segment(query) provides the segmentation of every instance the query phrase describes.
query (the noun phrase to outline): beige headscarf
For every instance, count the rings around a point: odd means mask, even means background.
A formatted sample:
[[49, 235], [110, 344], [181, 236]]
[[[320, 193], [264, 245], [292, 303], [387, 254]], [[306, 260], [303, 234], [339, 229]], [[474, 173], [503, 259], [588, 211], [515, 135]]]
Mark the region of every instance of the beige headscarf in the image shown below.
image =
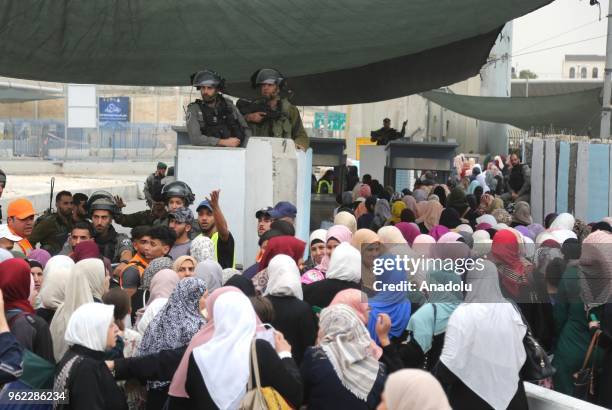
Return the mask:
[[334, 219], [334, 225], [342, 225], [347, 227], [351, 232], [351, 233], [355, 233], [357, 229], [357, 222], [355, 216], [346, 211], [342, 211], [337, 214]]
[[385, 403], [388, 410], [450, 410], [451, 408], [445, 393], [442, 387], [435, 377], [428, 372], [418, 369], [403, 369], [390, 375], [385, 383], [384, 396]]
[[443, 210], [443, 208], [440, 202], [433, 200], [429, 201], [417, 203], [417, 218], [416, 222], [417, 224], [422, 222], [428, 230], [430, 230], [439, 223], [439, 220]]
[[70, 318], [75, 310], [82, 305], [94, 302], [94, 298], [101, 300], [102, 296], [106, 291], [108, 285], [106, 281], [104, 263], [99, 259], [84, 259], [75, 264], [68, 278], [65, 294], [64, 302], [58, 307], [50, 325], [50, 330], [53, 342], [54, 356], [57, 362], [60, 360], [68, 348], [65, 338], [65, 332]]
[[65, 297], [65, 290], [72, 270], [74, 265], [74, 261], [70, 257], [59, 255], [51, 258], [47, 263], [43, 271], [44, 280], [39, 293], [39, 299], [42, 307], [49, 309], [57, 309], [62, 302], [63, 304]]

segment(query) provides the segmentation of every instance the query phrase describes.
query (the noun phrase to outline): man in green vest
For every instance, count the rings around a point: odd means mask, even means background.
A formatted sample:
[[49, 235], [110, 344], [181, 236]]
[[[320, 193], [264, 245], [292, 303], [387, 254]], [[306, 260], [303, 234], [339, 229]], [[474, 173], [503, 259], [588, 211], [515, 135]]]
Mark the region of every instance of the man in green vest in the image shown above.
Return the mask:
[[228, 268], [232, 268], [234, 264], [234, 239], [228, 228], [227, 223], [219, 204], [219, 189], [210, 193], [210, 198], [203, 201], [197, 206], [198, 221], [202, 234], [210, 238], [214, 243], [216, 259], [223, 269]]
[[303, 126], [299, 111], [287, 98], [281, 97], [281, 90], [285, 87], [286, 80], [279, 71], [269, 68], [262, 68], [252, 75], [251, 81], [253, 88], [259, 88], [261, 97], [243, 108], [239, 106], [251, 130], [253, 136], [263, 136], [293, 139], [297, 148], [304, 150], [309, 147], [309, 138]]

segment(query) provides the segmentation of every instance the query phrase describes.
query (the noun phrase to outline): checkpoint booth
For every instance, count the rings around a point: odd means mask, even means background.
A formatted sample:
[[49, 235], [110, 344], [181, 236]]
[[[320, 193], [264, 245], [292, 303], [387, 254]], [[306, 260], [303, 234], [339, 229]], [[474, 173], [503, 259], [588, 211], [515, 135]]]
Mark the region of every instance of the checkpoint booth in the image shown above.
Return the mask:
[[[334, 167], [334, 181], [333, 194], [321, 194], [313, 193], [311, 201], [310, 230], [318, 229], [323, 221], [328, 220], [333, 220], [333, 209], [337, 206], [336, 201], [336, 195], [341, 193], [347, 188], [343, 186], [345, 182], [345, 176], [347, 171], [346, 164], [346, 155], [345, 153], [346, 143], [345, 139], [335, 138], [310, 138], [310, 146], [312, 150], [312, 166]], [[316, 192], [316, 187], [312, 190]]]
[[397, 188], [400, 171], [435, 171], [437, 175], [436, 180], [437, 183], [444, 183], [450, 177], [454, 158], [458, 144], [454, 142], [414, 142], [402, 140], [391, 141], [385, 148], [386, 154], [386, 164], [384, 170], [384, 186], [390, 185]]
[[258, 248], [257, 222], [255, 218], [256, 210], [273, 205], [280, 201], [289, 201], [297, 206], [296, 228], [296, 236], [305, 241], [308, 241], [310, 221], [312, 150], [302, 151], [296, 149], [293, 140], [264, 137], [250, 137], [245, 148], [207, 147], [190, 145], [185, 127], [173, 127], [177, 134], [177, 155], [175, 163], [175, 174], [178, 180], [184, 181], [189, 185], [196, 196], [192, 209], [195, 213], [198, 203], [206, 198], [212, 190], [220, 189], [220, 204], [235, 242], [235, 263], [245, 268], [254, 263]]

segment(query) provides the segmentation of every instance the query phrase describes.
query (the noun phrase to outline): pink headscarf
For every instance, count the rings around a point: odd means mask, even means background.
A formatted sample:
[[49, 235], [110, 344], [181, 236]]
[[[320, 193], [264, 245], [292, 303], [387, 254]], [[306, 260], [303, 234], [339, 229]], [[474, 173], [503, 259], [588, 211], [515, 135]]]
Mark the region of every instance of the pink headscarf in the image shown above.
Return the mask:
[[[367, 295], [360, 290], [356, 289], [346, 289], [336, 294], [336, 296], [331, 301], [330, 306], [338, 304], [343, 304], [349, 306], [356, 314], [363, 323], [367, 325], [369, 317], [369, 313]], [[382, 356], [382, 348], [377, 345], [374, 341], [371, 341], [370, 350], [372, 356], [378, 359]]]
[[417, 236], [421, 234], [419, 227], [414, 223], [400, 222], [395, 225], [396, 228], [398, 228], [410, 246], [412, 246], [414, 240]]
[[450, 231], [446, 226], [440, 225], [436, 225], [429, 231], [429, 235], [433, 237], [436, 241], [442, 237], [442, 236]]
[[40, 263], [41, 264], [43, 269], [44, 269], [51, 256], [49, 252], [43, 249], [33, 249], [28, 255], [28, 259], [31, 259], [36, 261]]
[[470, 248], [466, 243], [458, 241], [463, 238], [460, 234], [453, 232], [447, 232], [439, 238], [435, 250], [435, 257], [443, 259], [449, 258], [453, 260], [467, 258], [470, 254]]
[[[353, 234], [351, 232], [346, 226], [342, 225], [335, 225], [328, 229], [326, 236], [326, 244], [331, 238], [335, 239], [341, 243], [346, 242], [351, 242]], [[331, 258], [325, 255], [322, 259], [320, 264], [313, 268], [323, 273], [326, 273], [329, 267], [329, 262]]]
[[147, 302], [147, 306], [151, 304], [152, 301], [159, 298], [169, 298], [174, 289], [181, 279], [176, 272], [170, 269], [162, 269], [154, 275], [151, 280], [150, 287], [150, 296]]
[[[214, 307], [217, 298], [224, 293], [233, 292], [243, 293], [238, 288], [231, 286], [226, 286], [217, 289], [210, 294], [206, 301], [206, 308], [208, 315], [208, 322], [194, 335], [189, 344], [173, 377], [169, 390], [169, 395], [176, 397], [189, 398], [185, 388], [189, 359], [193, 350], [209, 341], [213, 337], [215, 328], [213, 315]], [[265, 330], [258, 316], [256, 332]]]

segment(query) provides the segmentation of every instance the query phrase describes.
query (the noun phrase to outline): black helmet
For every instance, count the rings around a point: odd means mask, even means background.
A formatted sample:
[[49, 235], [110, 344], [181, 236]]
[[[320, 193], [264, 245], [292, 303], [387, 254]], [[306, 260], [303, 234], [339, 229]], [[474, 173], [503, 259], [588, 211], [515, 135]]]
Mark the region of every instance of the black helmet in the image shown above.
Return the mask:
[[191, 75], [191, 82], [194, 87], [198, 87], [207, 86], [216, 88], [219, 90], [224, 90], [225, 80], [219, 74], [214, 71], [206, 69], [202, 71], [197, 72]]
[[162, 197], [163, 201], [167, 202], [171, 197], [178, 197], [183, 198], [186, 203], [185, 207], [186, 206], [192, 205], [195, 199], [195, 196], [192, 192], [191, 188], [184, 182], [180, 181], [174, 181], [163, 186], [162, 191]]
[[117, 207], [114, 199], [111, 193], [104, 191], [95, 191], [89, 198], [86, 205], [87, 210], [90, 217], [92, 216], [94, 210], [107, 210], [114, 216], [119, 213], [119, 209]]
[[263, 68], [256, 71], [251, 77], [251, 83], [253, 88], [256, 88], [262, 84], [275, 84], [282, 88], [285, 84], [285, 79], [283, 75], [277, 70], [272, 68]]

